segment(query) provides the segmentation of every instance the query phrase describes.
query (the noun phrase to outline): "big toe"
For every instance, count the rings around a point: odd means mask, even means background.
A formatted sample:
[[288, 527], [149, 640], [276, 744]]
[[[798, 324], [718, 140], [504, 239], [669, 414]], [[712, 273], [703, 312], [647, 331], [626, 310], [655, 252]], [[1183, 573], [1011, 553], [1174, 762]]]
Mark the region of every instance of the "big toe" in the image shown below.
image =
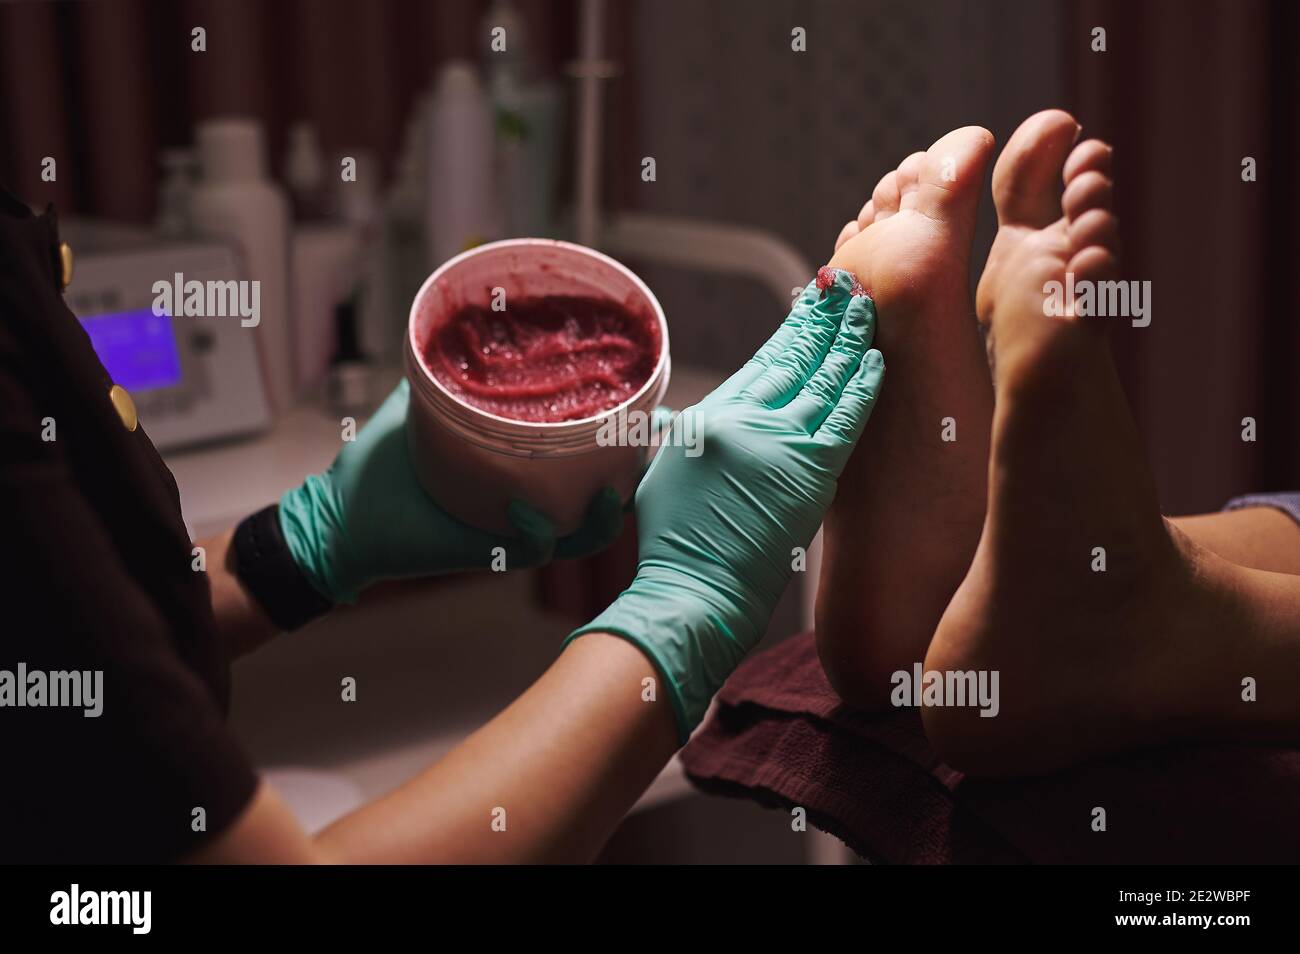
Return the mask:
[[1080, 126], [1069, 113], [1054, 109], [1037, 113], [1025, 120], [1008, 141], [993, 170], [992, 191], [1000, 225], [1015, 224], [1038, 229], [1046, 227], [1061, 217], [1060, 193], [1063, 167], [1079, 134]]
[[914, 166], [917, 180], [914, 202], [917, 209], [932, 218], [944, 221], [963, 220], [973, 224], [984, 173], [993, 149], [994, 139], [988, 130], [978, 126], [968, 126], [951, 131], [933, 144]]

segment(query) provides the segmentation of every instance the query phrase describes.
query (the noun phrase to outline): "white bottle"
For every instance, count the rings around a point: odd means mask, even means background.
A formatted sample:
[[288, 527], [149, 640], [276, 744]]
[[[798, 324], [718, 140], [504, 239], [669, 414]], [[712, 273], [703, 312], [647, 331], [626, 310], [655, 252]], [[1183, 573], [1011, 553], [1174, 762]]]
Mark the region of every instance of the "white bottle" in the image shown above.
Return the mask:
[[379, 192], [379, 161], [371, 151], [360, 147], [346, 150], [344, 154], [354, 157], [356, 165], [356, 181], [340, 182], [339, 216], [360, 238], [360, 309], [357, 320], [360, 349], [370, 357], [382, 359], [399, 355], [403, 336], [396, 328], [395, 316], [405, 317], [411, 300], [394, 300], [389, 282], [390, 272], [385, 241], [387, 234], [383, 205]]
[[158, 190], [158, 205], [155, 226], [159, 234], [167, 238], [179, 239], [188, 237], [192, 231], [192, 195], [194, 190], [197, 159], [193, 149], [165, 149], [161, 155], [161, 164], [165, 173]]
[[434, 268], [461, 251], [495, 238], [497, 231], [493, 116], [491, 103], [472, 65], [464, 61], [453, 61], [444, 66], [438, 78], [426, 126], [426, 238], [430, 254], [429, 267]]
[[308, 122], [299, 121], [289, 129], [289, 142], [284, 165], [284, 180], [289, 192], [295, 219], [299, 221], [310, 221], [325, 218], [332, 212], [329, 186], [326, 180], [325, 161], [315, 126]]
[[393, 182], [384, 200], [378, 251], [382, 263], [385, 310], [378, 326], [378, 341], [367, 331], [366, 345], [382, 362], [400, 359], [410, 305], [430, 271], [428, 264], [431, 258], [425, 220], [428, 212], [426, 170], [427, 159], [425, 130], [430, 112], [431, 93], [421, 98], [407, 124]]
[[489, 79], [488, 88], [495, 116], [496, 167], [501, 231], [504, 237], [537, 237], [553, 232], [556, 158], [559, 140], [560, 90], [556, 84], [540, 76], [529, 54], [526, 22], [512, 0], [495, 0], [482, 21], [479, 32], [487, 39], [484, 54]]
[[479, 33], [488, 39], [485, 50], [489, 97], [494, 115], [495, 176], [499, 191], [500, 223], [504, 237], [529, 237], [525, 219], [521, 216], [526, 198], [527, 172], [524, 166], [528, 131], [522, 109], [522, 88], [524, 67], [525, 26], [510, 0], [496, 0], [485, 15]]
[[294, 332], [289, 297], [289, 203], [282, 190], [267, 177], [265, 145], [260, 125], [252, 119], [219, 119], [202, 122], [196, 131], [201, 176], [192, 198], [192, 218], [196, 233], [230, 242], [243, 252], [246, 279], [259, 282], [260, 322], [247, 330], [257, 336], [264, 376], [273, 405], [280, 412], [289, 407], [296, 393]]

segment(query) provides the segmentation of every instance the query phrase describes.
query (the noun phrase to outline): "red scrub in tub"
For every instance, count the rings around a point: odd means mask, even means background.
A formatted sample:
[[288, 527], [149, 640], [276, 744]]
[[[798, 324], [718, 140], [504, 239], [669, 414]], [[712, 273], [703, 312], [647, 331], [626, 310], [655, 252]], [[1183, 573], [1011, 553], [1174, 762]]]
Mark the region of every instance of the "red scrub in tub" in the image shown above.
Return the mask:
[[629, 309], [609, 299], [554, 295], [510, 301], [500, 312], [483, 305], [465, 305], [431, 328], [421, 350], [430, 373], [453, 395], [468, 404], [497, 416], [528, 422], [560, 422], [591, 417], [616, 406], [633, 396], [654, 373], [661, 349], [659, 324], [654, 316]]
[[[650, 451], [637, 437], [663, 397], [671, 373], [669, 333], [663, 311], [650, 289], [624, 265], [589, 248], [550, 239], [514, 239], [476, 247], [440, 265], [425, 281], [412, 303], [402, 361], [411, 387], [406, 431], [410, 459], [423, 488], [442, 508], [466, 524], [500, 534], [518, 534], [508, 517], [512, 501], [522, 500], [551, 520], [559, 538], [583, 526], [592, 499], [609, 487], [625, 502], [632, 498]], [[628, 421], [626, 432], [609, 433], [608, 416]]]

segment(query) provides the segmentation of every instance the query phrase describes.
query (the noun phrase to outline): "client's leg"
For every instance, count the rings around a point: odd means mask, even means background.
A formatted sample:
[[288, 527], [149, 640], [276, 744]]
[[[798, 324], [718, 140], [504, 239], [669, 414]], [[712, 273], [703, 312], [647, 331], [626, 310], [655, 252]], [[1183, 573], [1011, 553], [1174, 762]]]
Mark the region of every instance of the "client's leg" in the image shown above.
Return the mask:
[[1171, 518], [1171, 522], [1194, 542], [1235, 563], [1259, 569], [1300, 575], [1300, 524], [1280, 510], [1267, 506], [1254, 506], [1245, 508], [1209, 514]]
[[[994, 171], [993, 188], [1001, 226], [977, 293], [978, 315], [988, 324], [996, 387], [987, 516], [974, 562], [942, 619], [926, 659], [926, 671], [998, 671], [1000, 713], [987, 719], [974, 707], [925, 707], [926, 730], [939, 753], [957, 767], [983, 774], [1021, 774], [1048, 770], [1085, 758], [1176, 739], [1227, 738], [1258, 741], [1300, 739], [1300, 577], [1237, 566], [1198, 544], [1160, 516], [1153, 483], [1108, 350], [1103, 318], [1045, 317], [1044, 285], [1073, 272], [1076, 282], [1114, 278], [1116, 225], [1110, 210], [1109, 149], [1088, 141], [1071, 150], [1078, 126], [1064, 113], [1048, 111], [1026, 121], [1009, 142]], [[1257, 684], [1254, 702], [1242, 686], [1248, 678]]]
[[874, 297], [878, 314], [876, 345], [886, 356], [890, 378], [872, 415], [871, 441], [860, 444], [840, 480], [839, 490], [825, 522], [825, 546], [817, 608], [817, 642], [822, 663], [841, 697], [860, 706], [886, 702], [892, 673], [922, 660], [931, 634], [973, 556], [983, 519], [992, 387], [969, 296], [969, 260], [977, 208], [993, 140], [985, 129], [968, 126], [945, 135], [926, 152], [914, 153], [881, 180], [857, 221], [845, 227], [830, 265], [853, 270]]

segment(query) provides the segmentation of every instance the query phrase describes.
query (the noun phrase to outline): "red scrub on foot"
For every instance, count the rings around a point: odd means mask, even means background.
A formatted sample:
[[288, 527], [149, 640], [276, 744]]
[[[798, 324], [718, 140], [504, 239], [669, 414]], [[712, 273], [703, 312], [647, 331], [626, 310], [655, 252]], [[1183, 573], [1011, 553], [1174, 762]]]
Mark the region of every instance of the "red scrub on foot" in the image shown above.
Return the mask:
[[[823, 266], [817, 271], [816, 282], [819, 290], [824, 291], [834, 282], [837, 273], [844, 270], [827, 266]], [[869, 291], [861, 284], [856, 275], [849, 273], [852, 278], [851, 295], [856, 296], [869, 296]]]
[[661, 347], [659, 326], [652, 315], [631, 311], [612, 301], [580, 297], [550, 296], [511, 301], [503, 312], [479, 305], [466, 305], [431, 330], [423, 349], [427, 366], [437, 381], [460, 400], [490, 413], [515, 420], [541, 423], [574, 420], [594, 416], [627, 400], [645, 384], [656, 367]]

